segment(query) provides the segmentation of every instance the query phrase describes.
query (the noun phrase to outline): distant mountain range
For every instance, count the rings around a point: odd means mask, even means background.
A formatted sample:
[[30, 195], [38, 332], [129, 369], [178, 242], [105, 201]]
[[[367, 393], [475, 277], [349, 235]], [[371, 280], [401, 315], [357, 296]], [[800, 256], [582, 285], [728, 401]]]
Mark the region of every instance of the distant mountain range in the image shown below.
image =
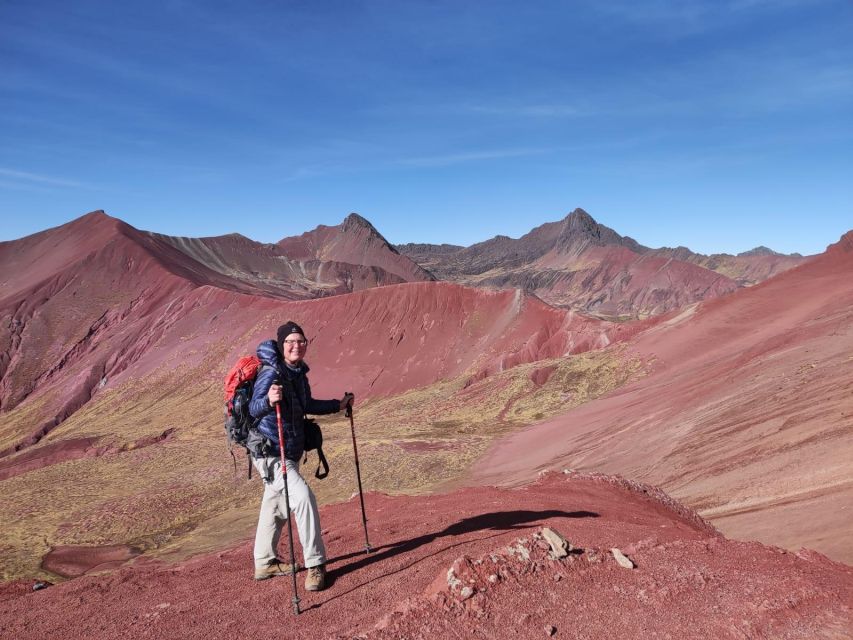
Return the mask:
[[260, 244], [237, 234], [210, 238], [178, 238], [150, 233], [231, 282], [230, 288], [288, 299], [321, 297], [403, 282], [443, 280], [471, 286], [494, 288], [521, 288], [553, 305], [579, 310], [602, 318], [623, 320], [658, 315], [688, 304], [726, 294], [742, 286], [751, 286], [806, 261], [798, 254], [784, 256], [762, 246], [735, 256], [725, 254], [701, 255], [684, 247], [651, 249], [600, 224], [582, 209], [576, 209], [561, 221], [541, 225], [518, 239], [501, 236], [468, 247], [424, 244], [391, 245], [369, 221], [353, 212], [338, 226], [320, 226], [299, 236], [285, 238], [274, 244]]
[[[339, 295], [389, 285], [440, 280], [490, 289], [518, 288], [550, 304], [605, 318], [626, 319], [657, 315], [705, 299], [716, 298], [807, 261], [802, 256], [783, 256], [762, 247], [738, 256], [701, 256], [685, 248], [652, 250], [600, 224], [579, 208], [560, 221], [541, 225], [517, 240], [502, 236], [469, 247], [417, 244], [393, 246], [364, 218], [353, 212], [338, 226], [323, 226], [273, 244], [258, 243], [238, 234], [200, 238], [174, 237], [137, 229], [98, 210], [65, 225], [0, 245], [0, 269], [9, 276], [0, 286], [0, 310], [8, 320], [0, 329], [0, 342], [6, 346], [0, 357], [0, 410], [9, 410], [89, 350], [108, 333], [122, 344], [115, 346], [121, 353], [140, 354], [170, 322], [176, 322], [175, 300], [201, 286], [265, 299], [302, 300]], [[122, 371], [129, 363], [108, 353], [89, 360], [87, 373], [80, 373], [74, 387], [79, 389], [50, 421], [58, 422], [82, 405], [104, 377]]]
[[698, 301], [730, 293], [739, 287], [753, 285], [803, 262], [805, 258], [798, 255], [785, 256], [762, 247], [734, 256], [719, 254], [708, 256], [694, 253], [685, 247], [651, 249], [598, 223], [582, 209], [576, 209], [561, 221], [543, 224], [517, 240], [502, 235], [471, 246], [412, 244], [400, 245], [396, 248], [439, 278], [472, 286], [517, 287], [530, 291], [551, 304], [578, 309], [604, 317], [633, 318], [659, 314]]

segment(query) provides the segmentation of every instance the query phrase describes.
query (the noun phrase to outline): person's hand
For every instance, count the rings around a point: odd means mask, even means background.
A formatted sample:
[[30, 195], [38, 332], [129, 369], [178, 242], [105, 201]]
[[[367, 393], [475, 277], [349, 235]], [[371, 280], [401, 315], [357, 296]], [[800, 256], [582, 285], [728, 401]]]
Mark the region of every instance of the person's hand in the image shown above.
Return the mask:
[[283, 390], [282, 386], [277, 384], [273, 384], [270, 388], [268, 392], [268, 401], [270, 406], [274, 406], [278, 402], [282, 401]]
[[343, 397], [340, 401], [340, 410], [348, 409], [352, 407], [354, 402], [354, 395], [350, 392], [346, 392]]

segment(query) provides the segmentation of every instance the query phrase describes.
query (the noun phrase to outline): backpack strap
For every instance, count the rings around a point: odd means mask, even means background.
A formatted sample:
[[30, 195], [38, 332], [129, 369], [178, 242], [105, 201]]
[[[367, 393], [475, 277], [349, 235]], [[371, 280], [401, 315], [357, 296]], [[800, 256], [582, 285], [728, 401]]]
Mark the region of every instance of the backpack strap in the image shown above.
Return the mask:
[[[318, 446], [317, 451], [319, 459], [318, 465], [315, 473], [315, 477], [319, 479], [323, 479], [328, 475], [329, 471], [329, 466], [325, 456], [322, 449], [322, 446]], [[321, 474], [321, 465], [324, 471]]]
[[[251, 481], [253, 468], [252, 457], [250, 451], [246, 447], [247, 473], [247, 479]], [[265, 368], [269, 368], [272, 366], [262, 361], [256, 373], [255, 382]], [[250, 430], [256, 429], [262, 418], [255, 419], [250, 427]], [[236, 472], [236, 460], [235, 462], [235, 474]]]
[[[319, 479], [325, 478], [329, 472], [329, 465], [322, 449], [322, 444], [319, 444], [316, 449], [318, 456], [318, 465], [315, 471], [315, 477]], [[299, 395], [292, 380], [285, 375], [285, 382], [288, 384], [291, 394], [299, 405], [302, 413], [303, 421], [307, 418]], [[304, 451], [303, 464], [307, 462], [308, 456], [308, 451]], [[323, 470], [321, 473], [321, 466]]]

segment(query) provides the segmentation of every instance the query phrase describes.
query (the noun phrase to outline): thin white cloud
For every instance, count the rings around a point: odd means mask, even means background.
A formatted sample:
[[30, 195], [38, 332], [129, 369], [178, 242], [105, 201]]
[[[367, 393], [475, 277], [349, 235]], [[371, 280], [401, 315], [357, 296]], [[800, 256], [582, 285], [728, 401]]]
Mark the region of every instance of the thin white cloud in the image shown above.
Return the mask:
[[282, 172], [282, 180], [286, 182], [298, 181], [327, 175], [371, 171], [403, 166], [425, 168], [450, 166], [460, 164], [548, 154], [556, 150], [548, 148], [520, 148], [518, 149], [500, 149], [432, 155], [393, 159], [376, 159], [372, 162], [358, 161], [351, 157], [333, 162], [321, 162], [303, 165]]
[[311, 166], [299, 167], [288, 174], [284, 175], [283, 180], [286, 182], [293, 182], [322, 176], [336, 172], [336, 169], [326, 166], [321, 166]]
[[400, 160], [398, 164], [420, 167], [438, 167], [464, 163], [546, 154], [550, 149], [498, 149], [481, 151], [408, 158]]
[[0, 167], [0, 175], [15, 183], [26, 185], [38, 184], [58, 187], [75, 188], [84, 188], [87, 186], [75, 181], [44, 175], [4, 168]]
[[612, 19], [658, 29], [660, 34], [672, 37], [685, 37], [714, 30], [734, 19], [741, 19], [742, 14], [752, 12], [768, 13], [800, 8], [806, 8], [828, 2], [825, 0], [710, 0], [647, 0], [640, 2], [633, 0], [611, 0], [607, 2], [596, 2], [591, 4], [596, 10]]
[[512, 106], [504, 105], [481, 105], [468, 107], [467, 110], [479, 114], [536, 118], [555, 118], [576, 117], [588, 115], [588, 112], [574, 105], [554, 104], [529, 104]]
[[476, 104], [465, 103], [455, 104], [425, 104], [421, 102], [415, 104], [395, 105], [384, 105], [364, 110], [367, 115], [382, 116], [422, 117], [465, 116], [491, 116], [538, 119], [581, 117], [591, 115], [597, 112], [571, 104], [548, 103], [516, 104], [502, 104], [498, 103]]

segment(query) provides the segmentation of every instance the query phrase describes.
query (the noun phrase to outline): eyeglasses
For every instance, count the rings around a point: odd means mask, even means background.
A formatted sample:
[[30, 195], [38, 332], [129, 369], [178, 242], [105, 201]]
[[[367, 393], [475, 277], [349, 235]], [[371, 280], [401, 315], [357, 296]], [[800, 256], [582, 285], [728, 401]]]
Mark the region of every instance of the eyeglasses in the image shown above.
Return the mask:
[[292, 346], [298, 345], [300, 346], [304, 346], [307, 344], [307, 340], [303, 339], [286, 339], [283, 343]]

